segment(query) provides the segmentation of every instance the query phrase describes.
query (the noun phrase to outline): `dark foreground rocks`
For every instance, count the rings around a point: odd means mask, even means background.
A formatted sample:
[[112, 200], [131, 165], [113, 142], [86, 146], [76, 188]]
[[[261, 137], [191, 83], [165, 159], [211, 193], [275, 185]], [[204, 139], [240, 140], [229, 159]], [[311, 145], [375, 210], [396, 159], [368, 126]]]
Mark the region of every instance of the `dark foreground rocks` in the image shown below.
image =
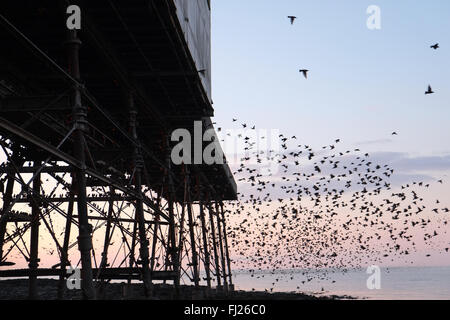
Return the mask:
[[[139, 284], [113, 283], [105, 283], [102, 288], [98, 285], [97, 294], [97, 298], [101, 300], [173, 300], [177, 299], [184, 300], [275, 300], [319, 300], [350, 299], [350, 297], [340, 297], [336, 296], [320, 297], [297, 293], [279, 293], [257, 292], [235, 291], [226, 295], [223, 293], [214, 289], [208, 292], [207, 287], [200, 287], [198, 290], [191, 286], [181, 286], [178, 297], [172, 285], [155, 284], [153, 290], [153, 296], [150, 298], [145, 297], [143, 285]], [[24, 300], [28, 299], [28, 280], [6, 280], [0, 282], [0, 300]], [[38, 294], [40, 300], [56, 300], [58, 293], [58, 281], [49, 279], [38, 279]], [[64, 296], [64, 300], [78, 300], [82, 298], [81, 290], [65, 290]]]

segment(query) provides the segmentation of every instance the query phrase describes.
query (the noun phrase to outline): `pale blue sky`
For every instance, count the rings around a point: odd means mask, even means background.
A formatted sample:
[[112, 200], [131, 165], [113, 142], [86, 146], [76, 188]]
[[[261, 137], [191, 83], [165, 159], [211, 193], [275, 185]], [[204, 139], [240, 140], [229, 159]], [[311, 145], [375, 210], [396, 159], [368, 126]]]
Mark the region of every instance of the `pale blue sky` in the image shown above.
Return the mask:
[[[299, 137], [301, 142], [319, 148], [340, 137], [348, 146], [354, 146], [359, 142], [392, 139], [391, 133], [396, 130], [399, 134], [393, 141], [363, 145], [363, 149], [371, 152], [386, 151], [404, 152], [414, 155], [441, 155], [450, 153], [450, 58], [450, 0], [415, 1], [399, 0], [315, 0], [221, 0], [212, 2], [212, 21], [213, 97], [217, 123], [226, 127], [231, 126], [231, 118], [236, 117], [265, 129], [275, 128]], [[368, 5], [377, 5], [381, 8], [382, 30], [370, 31], [366, 25]], [[311, 70], [306, 81], [298, 72], [301, 67]], [[423, 95], [429, 83], [437, 93], [431, 96]], [[295, 15], [299, 18], [292, 27], [287, 15]], [[428, 46], [440, 42], [441, 49], [434, 51]]]
[[[296, 135], [301, 143], [318, 149], [340, 138], [344, 147], [357, 147], [371, 154], [374, 162], [391, 164], [396, 171], [395, 185], [417, 181], [435, 181], [427, 197], [431, 204], [437, 197], [447, 204], [450, 182], [450, 0], [431, 0], [427, 1], [405, 0], [218, 0], [212, 2], [212, 63], [213, 97], [216, 114], [215, 121], [224, 128], [235, 127], [230, 118], [236, 117], [245, 122], [263, 129], [278, 129], [287, 135]], [[372, 31], [367, 28], [367, 7], [377, 4], [381, 9], [381, 30]], [[448, 257], [436, 256], [435, 260], [417, 259], [418, 264], [449, 265]], [[301, 68], [310, 69], [309, 80], [304, 79], [297, 71]], [[425, 91], [430, 83], [437, 94], [425, 96]], [[292, 27], [287, 15], [294, 15], [299, 18]], [[434, 52], [429, 46], [438, 42], [442, 48]], [[443, 186], [435, 182], [441, 178], [445, 180]], [[398, 132], [399, 136], [392, 137], [392, 131]]]

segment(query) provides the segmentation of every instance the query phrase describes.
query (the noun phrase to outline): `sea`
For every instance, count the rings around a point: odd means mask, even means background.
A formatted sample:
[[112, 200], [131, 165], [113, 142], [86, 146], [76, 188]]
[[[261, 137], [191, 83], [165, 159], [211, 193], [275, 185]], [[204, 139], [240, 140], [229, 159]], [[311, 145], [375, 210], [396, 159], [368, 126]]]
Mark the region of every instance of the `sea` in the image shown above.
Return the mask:
[[[450, 266], [446, 267], [379, 267], [378, 271], [373, 269], [323, 270], [284, 270], [275, 272], [265, 271], [251, 272], [243, 270], [239, 271], [234, 270], [232, 278], [235, 290], [256, 291], [302, 293], [320, 297], [337, 296], [342, 299], [377, 300], [450, 300]], [[188, 285], [193, 284], [184, 276], [181, 283]], [[202, 271], [201, 278], [205, 276]], [[51, 279], [58, 279], [53, 277], [47, 277]]]
[[299, 292], [320, 296], [329, 296], [334, 295], [350, 297], [358, 299], [377, 300], [450, 300], [450, 267], [404, 267], [382, 268], [377, 269], [323, 270], [287, 270], [274, 273], [262, 271], [255, 273], [253, 277], [246, 271], [234, 272], [233, 283], [236, 289], [248, 291]]

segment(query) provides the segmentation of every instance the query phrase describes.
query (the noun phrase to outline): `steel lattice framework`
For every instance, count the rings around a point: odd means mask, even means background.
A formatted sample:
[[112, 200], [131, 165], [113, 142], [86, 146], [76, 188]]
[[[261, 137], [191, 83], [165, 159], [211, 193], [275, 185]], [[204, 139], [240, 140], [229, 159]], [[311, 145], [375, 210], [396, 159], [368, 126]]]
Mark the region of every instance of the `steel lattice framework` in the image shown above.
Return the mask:
[[[172, 1], [104, 1], [75, 1], [83, 10], [83, 29], [68, 31], [64, 24], [66, 1], [19, 1], [7, 1], [0, 15], [0, 40], [6, 50], [0, 54], [0, 145], [3, 162], [0, 167], [0, 186], [2, 197], [0, 216], [0, 278], [28, 277], [30, 298], [38, 297], [37, 278], [45, 276], [59, 277], [58, 297], [64, 297], [69, 266], [81, 266], [83, 297], [90, 299], [97, 297], [103, 284], [111, 280], [141, 280], [144, 284], [146, 295], [151, 296], [154, 281], [171, 281], [177, 294], [181, 282], [212, 289], [213, 283], [226, 293], [232, 288], [232, 282], [224, 201], [236, 199], [236, 185], [227, 165], [172, 165], [170, 157], [171, 146], [170, 135], [174, 128], [193, 130], [193, 121], [200, 120], [206, 129], [211, 126], [212, 107], [199, 80], [200, 75], [191, 57]], [[52, 252], [59, 256], [56, 265], [41, 268], [42, 240], [44, 236], [52, 245]], [[17, 269], [9, 258], [13, 252], [19, 253], [28, 264], [28, 269]]]

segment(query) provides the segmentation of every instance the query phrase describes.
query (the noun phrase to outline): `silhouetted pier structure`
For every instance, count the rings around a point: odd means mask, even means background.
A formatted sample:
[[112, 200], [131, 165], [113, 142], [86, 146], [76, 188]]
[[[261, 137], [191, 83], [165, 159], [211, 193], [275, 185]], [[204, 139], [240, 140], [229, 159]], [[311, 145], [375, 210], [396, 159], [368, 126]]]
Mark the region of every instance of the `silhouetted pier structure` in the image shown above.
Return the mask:
[[[96, 286], [113, 279], [144, 281], [147, 295], [151, 296], [153, 280], [170, 281], [176, 291], [182, 279], [188, 279], [193, 286], [215, 286], [227, 293], [232, 284], [225, 214], [222, 202], [237, 199], [236, 184], [228, 165], [189, 165], [175, 166], [170, 159], [172, 130], [182, 128], [193, 131], [194, 121], [202, 121], [204, 130], [211, 127], [212, 108], [210, 82], [210, 9], [208, 0], [47, 1], [3, 0], [0, 9], [0, 147], [3, 153], [0, 169], [2, 204], [0, 215], [0, 279], [15, 277], [29, 277], [30, 298], [38, 298], [37, 277], [52, 276], [60, 278], [59, 297], [64, 296], [68, 267], [80, 265], [84, 298], [93, 299], [96, 294]], [[60, 262], [52, 266], [42, 266], [40, 241], [43, 235], [52, 242]], [[82, 13], [82, 29], [69, 31], [66, 26], [68, 5], [79, 5]], [[17, 269], [9, 258], [11, 252], [19, 253], [28, 264], [28, 269]], [[97, 234], [102, 241], [92, 242]], [[55, 219], [64, 225], [55, 226]]]

